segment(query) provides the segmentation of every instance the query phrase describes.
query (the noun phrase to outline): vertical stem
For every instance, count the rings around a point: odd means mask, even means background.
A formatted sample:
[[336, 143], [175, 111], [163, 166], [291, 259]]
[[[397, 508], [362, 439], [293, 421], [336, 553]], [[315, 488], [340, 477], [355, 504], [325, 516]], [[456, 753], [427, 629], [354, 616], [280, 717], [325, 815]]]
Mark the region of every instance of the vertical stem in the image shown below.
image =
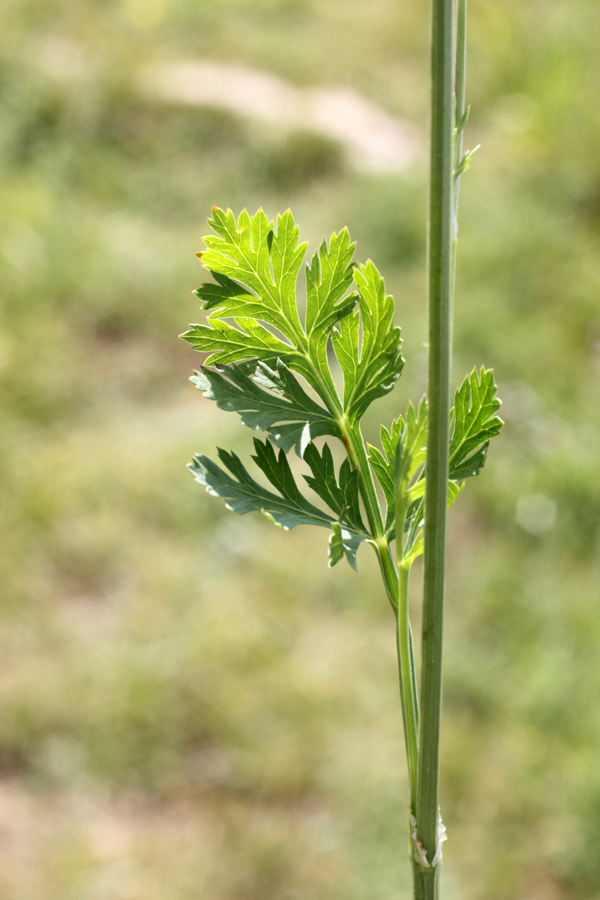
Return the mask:
[[[448, 457], [451, 345], [454, 148], [455, 111], [454, 106], [455, 60], [455, 0], [432, 0], [431, 99], [432, 103], [428, 267], [429, 341], [429, 375], [428, 382], [429, 414], [426, 471], [424, 575], [419, 756], [417, 787], [417, 836], [431, 868], [436, 853], [438, 838], [438, 808], [444, 590], [445, 586], [446, 515], [448, 482]], [[428, 900], [437, 896], [435, 869], [415, 873], [415, 891], [417, 887], [417, 877], [425, 879]]]
[[438, 896], [439, 882], [439, 866], [433, 869], [420, 869], [413, 867], [414, 900], [429, 900]]

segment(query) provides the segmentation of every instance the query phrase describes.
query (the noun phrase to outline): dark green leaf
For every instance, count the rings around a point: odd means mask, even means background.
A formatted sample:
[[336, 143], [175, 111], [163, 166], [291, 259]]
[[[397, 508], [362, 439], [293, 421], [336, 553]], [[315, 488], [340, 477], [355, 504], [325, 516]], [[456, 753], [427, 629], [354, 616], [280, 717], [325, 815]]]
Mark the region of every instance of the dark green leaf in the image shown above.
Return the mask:
[[312, 472], [312, 476], [303, 476], [306, 481], [313, 491], [339, 516], [345, 504], [344, 499], [344, 494], [337, 482], [333, 457], [329, 446], [325, 444], [321, 455], [314, 444], [309, 444], [306, 449], [304, 457]]
[[[368, 533], [354, 528], [350, 523], [346, 506], [341, 506], [345, 521], [341, 523], [334, 517], [316, 507], [303, 497], [298, 488], [283, 449], [277, 456], [270, 442], [254, 439], [255, 453], [253, 459], [278, 493], [270, 492], [252, 478], [236, 454], [218, 448], [217, 452], [225, 470], [205, 456], [195, 454], [189, 467], [195, 479], [205, 486], [208, 492], [225, 500], [228, 508], [240, 514], [258, 510], [287, 531], [299, 524], [310, 524], [334, 529], [331, 546], [336, 546], [333, 557], [339, 548], [352, 567], [356, 569], [356, 553], [360, 542], [371, 539]], [[347, 496], [354, 497], [354, 489], [346, 486], [339, 491], [343, 501], [347, 505]]]
[[287, 453], [293, 445], [301, 457], [308, 443], [318, 436], [327, 435], [340, 436], [339, 427], [328, 410], [316, 403], [302, 388], [298, 381], [280, 359], [272, 369], [267, 364], [254, 360], [250, 362], [216, 366], [217, 371], [204, 367], [192, 377], [192, 381], [210, 399], [215, 400], [220, 408], [239, 413], [244, 424], [254, 429], [259, 428], [269, 433], [272, 441]]
[[363, 532], [365, 539], [369, 537], [363, 524], [360, 509], [358, 471], [352, 467], [350, 461], [346, 458], [340, 467], [339, 484], [336, 478], [333, 458], [329, 446], [325, 444], [321, 455], [313, 443], [306, 448], [304, 457], [312, 472], [312, 476], [303, 476], [309, 485], [336, 514], [340, 521], [352, 530]]
[[225, 500], [228, 508], [240, 514], [255, 511], [262, 512], [287, 531], [299, 524], [311, 524], [331, 528], [332, 518], [301, 496], [296, 486], [284, 452], [280, 451], [277, 459], [270, 443], [266, 441], [267, 450], [262, 442], [255, 440], [257, 454], [255, 458], [271, 483], [282, 492], [279, 496], [261, 486], [250, 476], [237, 455], [218, 448], [219, 458], [230, 474], [204, 455], [195, 455], [189, 467], [195, 479], [205, 486], [208, 492]]
[[356, 558], [356, 554], [361, 542], [365, 539], [360, 535], [348, 530], [338, 522], [334, 522], [333, 529], [329, 541], [329, 566], [332, 567], [344, 556], [355, 571], [357, 570]]

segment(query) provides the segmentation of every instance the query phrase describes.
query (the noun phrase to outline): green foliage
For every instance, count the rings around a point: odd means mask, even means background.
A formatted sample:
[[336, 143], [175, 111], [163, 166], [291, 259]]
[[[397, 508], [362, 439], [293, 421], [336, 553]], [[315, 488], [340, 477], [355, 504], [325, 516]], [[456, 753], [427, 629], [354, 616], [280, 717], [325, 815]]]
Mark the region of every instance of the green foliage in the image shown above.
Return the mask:
[[502, 420], [495, 414], [501, 405], [496, 395], [496, 387], [492, 371], [482, 368], [479, 374], [475, 370], [465, 378], [455, 396], [455, 403], [453, 411], [454, 427], [450, 450], [450, 478], [456, 481], [478, 475], [484, 466], [490, 440], [499, 433], [502, 427]]
[[303, 498], [297, 487], [283, 450], [276, 456], [272, 446], [268, 441], [264, 443], [254, 439], [256, 454], [253, 458], [270, 483], [278, 490], [281, 496], [277, 496], [262, 487], [252, 479], [236, 454], [218, 449], [219, 457], [233, 478], [207, 457], [196, 455], [189, 467], [197, 481], [206, 486], [209, 492], [226, 500], [227, 507], [241, 515], [255, 509], [264, 512], [277, 524], [288, 530], [298, 524], [330, 525], [329, 518]]
[[280, 358], [272, 369], [265, 363], [256, 360], [242, 364], [216, 365], [216, 372], [204, 366], [201, 372], [196, 372], [191, 380], [209, 398], [215, 400], [220, 409], [239, 412], [244, 425], [267, 431], [272, 441], [287, 453], [294, 445], [299, 456], [303, 456], [308, 443], [317, 437], [325, 435], [339, 436], [340, 430], [332, 414], [309, 397]]
[[[236, 512], [260, 511], [287, 530], [298, 524], [314, 524], [330, 528], [330, 566], [344, 557], [356, 568], [356, 552], [361, 542], [368, 541], [380, 552], [379, 542], [394, 540], [397, 522], [402, 522], [403, 560], [408, 566], [421, 552], [428, 406], [423, 399], [416, 410], [410, 402], [404, 419], [398, 416], [389, 429], [381, 428], [381, 449], [370, 445], [361, 457], [360, 420], [373, 401], [389, 392], [403, 370], [400, 330], [394, 323], [394, 302], [373, 262], [357, 266], [352, 259], [355, 247], [346, 228], [322, 243], [306, 269], [306, 314], [302, 318], [296, 294], [296, 283], [307, 245], [299, 243], [299, 231], [289, 210], [272, 224], [261, 209], [252, 218], [244, 210], [236, 221], [232, 212], [214, 208], [210, 223], [216, 235], [205, 237], [207, 251], [197, 254], [215, 279], [195, 291], [208, 315], [208, 323], [194, 325], [182, 336], [197, 350], [210, 355], [191, 381], [222, 409], [237, 412], [246, 426], [267, 432], [267, 442], [255, 441], [255, 461], [279, 496], [255, 482], [235, 454], [217, 451], [229, 474], [205, 456], [196, 455], [190, 467], [195, 478]], [[499, 407], [492, 371], [469, 375], [456, 393], [448, 499], [451, 504], [460, 491], [460, 482], [482, 470], [490, 438], [499, 432], [502, 422], [495, 414]], [[311, 469], [305, 482], [332, 511], [328, 514], [307, 501], [300, 493], [285, 455], [294, 447]], [[336, 474], [333, 453], [326, 443], [320, 453], [313, 440], [326, 435], [339, 439], [347, 455]], [[326, 350], [331, 342], [344, 381], [340, 397]], [[373, 473], [380, 484], [387, 507], [385, 517], [377, 505]], [[293, 372], [318, 394], [319, 404], [307, 392]], [[367, 513], [368, 527], [363, 522], [361, 501]], [[271, 442], [281, 449], [276, 458]]]
[[332, 332], [333, 346], [344, 376], [344, 408], [350, 418], [360, 418], [375, 399], [390, 391], [402, 372], [403, 360], [400, 353], [401, 342], [399, 329], [393, 325], [394, 304], [392, 296], [386, 295], [384, 281], [371, 261], [364, 266], [360, 266], [354, 277], [358, 288], [358, 311], [341, 320], [339, 329]]

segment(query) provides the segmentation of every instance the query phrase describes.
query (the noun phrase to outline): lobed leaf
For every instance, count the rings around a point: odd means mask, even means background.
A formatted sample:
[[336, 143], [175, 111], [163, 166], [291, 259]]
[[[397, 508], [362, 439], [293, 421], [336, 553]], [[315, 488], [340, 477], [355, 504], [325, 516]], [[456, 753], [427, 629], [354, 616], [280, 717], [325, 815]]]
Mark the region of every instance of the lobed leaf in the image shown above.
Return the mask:
[[356, 554], [360, 544], [365, 538], [360, 535], [348, 530], [338, 522], [334, 522], [332, 533], [329, 540], [329, 567], [333, 567], [345, 556], [352, 568], [357, 571]]
[[392, 522], [394, 516], [395, 498], [394, 474], [396, 451], [401, 432], [404, 425], [404, 420], [400, 415], [391, 425], [390, 431], [382, 425], [380, 431], [380, 438], [384, 453], [368, 443], [368, 454], [369, 460], [383, 491], [387, 506], [387, 515], [386, 530]]
[[[409, 402], [405, 419], [399, 418], [392, 423], [391, 431], [382, 428], [382, 444], [385, 450], [385, 457], [375, 448], [370, 448], [370, 458], [374, 456], [374, 468], [388, 501], [388, 512], [386, 527], [390, 541], [395, 537], [396, 516], [402, 516], [405, 540], [403, 558], [405, 564], [411, 564], [423, 551], [422, 532], [426, 483], [424, 464], [426, 459], [427, 419], [427, 400], [423, 397], [417, 409]], [[448, 506], [452, 505], [463, 487], [450, 479], [448, 485]]]
[[212, 313], [216, 318], [246, 316], [259, 317], [278, 328], [293, 346], [302, 332], [295, 300], [295, 284], [308, 243], [299, 243], [298, 229], [289, 210], [277, 218], [277, 230], [261, 208], [252, 218], [245, 210], [240, 214], [237, 225], [232, 212], [213, 207], [212, 216], [209, 222], [215, 234], [203, 238], [208, 250], [199, 255], [204, 266], [210, 271], [240, 282], [256, 294], [250, 300], [243, 294], [228, 297], [221, 313]]
[[299, 456], [303, 456], [307, 445], [316, 437], [324, 435], [340, 436], [339, 427], [329, 411], [314, 401], [302, 388], [299, 382], [281, 360], [277, 360], [273, 368], [257, 360], [247, 362], [216, 366], [217, 371], [204, 367], [190, 379], [210, 399], [215, 400], [219, 408], [240, 413], [243, 424], [255, 429], [259, 428], [268, 433], [274, 443], [287, 453], [294, 445]]
[[271, 442], [254, 439], [255, 450], [254, 461], [278, 493], [273, 493], [254, 480], [235, 453], [217, 449], [218, 455], [225, 468], [222, 468], [206, 456], [196, 454], [188, 467], [197, 481], [205, 486], [208, 492], [225, 500], [227, 508], [240, 514], [258, 510], [287, 531], [299, 524], [310, 524], [333, 529], [334, 533], [330, 542], [330, 565], [334, 565], [338, 560], [337, 556], [340, 550], [352, 567], [356, 570], [356, 552], [361, 542], [370, 538], [358, 516], [359, 526], [354, 528], [353, 522], [355, 518], [354, 497], [358, 498], [358, 492], [344, 484], [340, 488], [342, 522], [312, 504], [299, 491], [283, 449], [276, 455]]
[[206, 456], [195, 454], [189, 467], [195, 479], [206, 487], [208, 492], [225, 500], [228, 508], [240, 514], [256, 510], [263, 513], [287, 531], [299, 524], [312, 524], [330, 528], [332, 518], [312, 504], [301, 495], [296, 485], [284, 452], [281, 449], [277, 458], [269, 441], [263, 443], [255, 438], [256, 455], [254, 459], [272, 484], [279, 491], [279, 495], [272, 493], [254, 480], [235, 453], [217, 449], [218, 455], [227, 472]]
[[205, 284], [195, 292], [209, 313], [208, 324], [194, 324], [181, 336], [197, 350], [210, 353], [205, 365], [229, 364], [255, 358], [270, 365], [277, 359], [305, 378], [332, 412], [339, 411], [340, 404], [327, 360], [327, 344], [331, 330], [338, 321], [351, 312], [356, 303], [356, 295], [344, 296], [352, 283], [353, 269], [351, 261], [355, 245], [351, 243], [347, 229], [331, 237], [329, 247], [324, 240], [307, 269], [307, 306], [305, 324], [301, 322], [296, 299], [296, 281], [308, 244], [299, 242], [298, 229], [290, 211], [278, 216], [275, 226], [260, 209], [252, 218], [244, 210], [236, 223], [232, 212], [214, 208], [210, 223], [215, 234], [204, 238], [207, 250], [198, 255], [217, 283]]
[[333, 347], [344, 376], [344, 410], [349, 418], [358, 420], [373, 400], [389, 392], [400, 375], [404, 364], [400, 351], [401, 345], [400, 329], [393, 324], [394, 303], [392, 297], [386, 294], [384, 281], [371, 260], [354, 271], [354, 278], [358, 288], [358, 310], [342, 318], [332, 333]]
[[[300, 317], [296, 296], [296, 281], [306, 252], [290, 210], [271, 222], [261, 209], [252, 217], [244, 210], [236, 221], [232, 212], [214, 208], [210, 222], [214, 233], [205, 238], [206, 250], [198, 256], [215, 279], [195, 291], [209, 317], [206, 324], [192, 325], [182, 337], [209, 357], [191, 381], [221, 408], [237, 412], [246, 426], [265, 431], [271, 440], [255, 441], [255, 461], [276, 493], [255, 482], [235, 454], [217, 450], [224, 469], [206, 457], [196, 455], [190, 467], [195, 477], [239, 514], [258, 509], [287, 530], [298, 524], [314, 524], [330, 528], [330, 566], [345, 556], [355, 569], [359, 543], [372, 540], [361, 519], [360, 483], [370, 522], [377, 522], [367, 471], [362, 482], [348, 457], [336, 473], [331, 450], [326, 443], [320, 452], [312, 441], [327, 434], [343, 441], [348, 452], [355, 453], [349, 440], [361, 439], [358, 422], [372, 401], [390, 391], [403, 370], [400, 330], [393, 324], [393, 298], [386, 293], [383, 279], [371, 261], [357, 267], [352, 260], [355, 248], [346, 229], [323, 242], [306, 267], [306, 315]], [[368, 445], [368, 460], [387, 502], [385, 534], [393, 540], [396, 518], [403, 523], [403, 561], [410, 564], [422, 551], [427, 415], [425, 400], [416, 409], [409, 403], [406, 416], [381, 429], [381, 449]], [[455, 501], [464, 479], [478, 474], [484, 465], [490, 440], [501, 428], [493, 373], [483, 368], [468, 375], [456, 392], [451, 424], [448, 505]], [[285, 455], [293, 446], [311, 469], [306, 481], [332, 513], [317, 508], [300, 493]], [[343, 401], [338, 395], [328, 362], [329, 338], [343, 374]], [[300, 374], [319, 397], [322, 405], [307, 393], [295, 376]], [[349, 293], [354, 279], [358, 293]]]
[[426, 455], [427, 423], [428, 414], [427, 401], [423, 397], [416, 411], [411, 401], [409, 402], [404, 426], [400, 433], [395, 456], [394, 475], [395, 490], [408, 491], [412, 481], [425, 461]]
[[343, 318], [350, 314], [354, 308], [358, 297], [356, 293], [345, 296], [352, 283], [354, 270], [352, 259], [356, 244], [351, 242], [347, 227], [338, 234], [332, 234], [329, 247], [324, 239], [317, 252], [313, 255], [310, 265], [306, 267], [306, 284], [307, 296], [306, 319], [306, 330], [309, 352], [322, 370], [329, 372], [327, 360], [327, 344], [332, 328]]
[[499, 433], [504, 422], [495, 414], [502, 404], [497, 397], [493, 371], [482, 367], [479, 374], [475, 368], [464, 380], [455, 395], [455, 404], [451, 414], [454, 425], [450, 448], [449, 476], [454, 482], [478, 475], [484, 466], [490, 439]]
[[359, 485], [358, 470], [353, 468], [348, 457], [344, 460], [340, 468], [339, 483], [336, 477], [332, 454], [328, 444], [324, 445], [322, 455], [313, 443], [306, 448], [304, 457], [312, 472], [312, 476], [303, 476], [306, 481], [315, 492], [336, 514], [340, 521], [352, 529], [363, 532], [368, 537], [361, 515], [359, 499]]

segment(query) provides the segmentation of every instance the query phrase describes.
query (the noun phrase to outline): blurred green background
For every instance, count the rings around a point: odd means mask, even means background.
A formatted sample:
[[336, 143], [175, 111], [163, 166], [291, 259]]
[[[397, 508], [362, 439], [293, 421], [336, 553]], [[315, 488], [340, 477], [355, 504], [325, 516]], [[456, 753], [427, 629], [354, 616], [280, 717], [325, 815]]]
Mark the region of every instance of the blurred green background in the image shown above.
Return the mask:
[[[184, 468], [193, 451], [250, 447], [252, 433], [201, 396], [186, 379], [200, 359], [176, 336], [199, 317], [192, 291], [203, 278], [197, 259], [211, 204], [276, 212], [291, 206], [313, 249], [322, 236], [348, 223], [362, 261], [370, 255], [386, 276], [405, 336], [406, 373], [394, 393], [375, 405], [370, 432], [423, 392], [425, 371], [424, 243], [427, 153], [428, 3], [412, 0], [3, 0], [0, 42], [1, 276], [0, 403], [0, 900], [389, 900], [409, 897], [404, 762], [392, 619], [368, 548], [359, 554], [360, 573], [326, 567], [326, 532], [299, 528], [286, 535], [259, 516], [236, 517], [194, 483]], [[600, 10], [595, 0], [471, 0], [468, 97], [473, 109], [465, 144], [483, 146], [463, 183], [455, 342], [455, 383], [476, 363], [495, 366], [506, 423], [482, 477], [471, 484], [451, 513], [442, 797], [449, 840], [445, 848], [444, 889], [447, 900], [589, 900], [600, 897], [600, 67]], [[260, 116], [239, 97], [206, 102], [169, 93], [164, 80], [182, 62], [244, 67], [280, 80], [259, 82], [297, 98], [335, 90], [339, 106], [370, 102], [396, 137], [407, 134], [405, 159], [396, 166], [361, 160], [321, 127]]]

